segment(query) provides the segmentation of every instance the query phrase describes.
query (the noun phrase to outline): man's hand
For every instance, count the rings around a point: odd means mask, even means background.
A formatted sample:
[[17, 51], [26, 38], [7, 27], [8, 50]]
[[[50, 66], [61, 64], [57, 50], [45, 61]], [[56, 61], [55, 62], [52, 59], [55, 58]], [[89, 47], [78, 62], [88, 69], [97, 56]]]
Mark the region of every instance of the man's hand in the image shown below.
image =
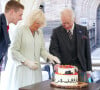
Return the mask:
[[88, 77], [91, 77], [91, 71], [86, 71]]
[[91, 75], [91, 71], [86, 71], [86, 73]]
[[86, 71], [87, 76], [89, 84], [90, 83], [92, 82], [91, 75], [91, 71]]

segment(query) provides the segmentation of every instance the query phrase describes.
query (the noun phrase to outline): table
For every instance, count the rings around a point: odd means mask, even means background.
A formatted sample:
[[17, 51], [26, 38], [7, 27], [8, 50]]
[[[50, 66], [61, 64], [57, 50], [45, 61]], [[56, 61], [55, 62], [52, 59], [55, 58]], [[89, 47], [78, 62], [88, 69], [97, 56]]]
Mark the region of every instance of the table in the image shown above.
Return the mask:
[[[48, 81], [44, 81], [36, 84], [23, 87], [18, 90], [79, 90], [81, 89], [66, 89], [57, 88], [50, 86], [50, 84], [51, 80], [46, 80]], [[100, 90], [100, 84], [95, 83], [91, 83], [87, 86], [89, 87], [82, 88], [81, 90], [95, 90]]]

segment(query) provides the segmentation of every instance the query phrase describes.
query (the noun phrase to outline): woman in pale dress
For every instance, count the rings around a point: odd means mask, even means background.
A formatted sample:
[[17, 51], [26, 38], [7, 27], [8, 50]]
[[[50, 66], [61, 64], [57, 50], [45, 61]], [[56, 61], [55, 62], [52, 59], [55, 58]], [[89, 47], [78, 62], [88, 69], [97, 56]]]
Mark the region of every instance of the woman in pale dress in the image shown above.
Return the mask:
[[56, 63], [60, 63], [59, 59], [56, 57], [48, 53], [45, 48], [44, 43], [43, 36], [41, 28], [42, 27], [45, 25], [45, 17], [42, 11], [38, 9], [36, 10], [35, 10], [28, 15], [28, 17], [26, 17], [26, 21], [24, 25], [20, 25], [20, 27], [17, 27], [9, 50], [9, 56], [11, 56], [12, 57], [8, 57], [8, 60], [5, 71], [6, 77], [4, 77], [5, 83], [2, 84], [2, 90], [18, 90], [18, 88], [29, 85], [34, 84], [40, 82], [41, 82], [42, 78], [40, 62], [40, 56], [44, 58], [45, 60], [49, 59], [51, 62], [55, 61]]

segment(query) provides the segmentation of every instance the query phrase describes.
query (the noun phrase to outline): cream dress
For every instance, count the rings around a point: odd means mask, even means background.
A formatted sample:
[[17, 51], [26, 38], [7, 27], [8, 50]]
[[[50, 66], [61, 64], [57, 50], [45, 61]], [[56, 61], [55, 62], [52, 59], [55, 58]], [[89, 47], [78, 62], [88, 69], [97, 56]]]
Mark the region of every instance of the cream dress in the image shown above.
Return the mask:
[[[2, 90], [18, 90], [18, 88], [29, 85], [39, 82], [41, 82], [42, 78], [40, 63], [40, 56], [41, 56], [46, 60], [48, 55], [50, 54], [45, 50], [43, 38], [42, 30], [39, 29], [33, 36], [30, 30], [27, 26], [20, 26], [22, 27], [17, 27], [15, 33], [13, 34], [15, 34], [12, 41], [11, 45], [9, 49], [8, 56], [12, 56], [10, 57], [8, 57], [8, 59], [5, 71], [2, 76], [1, 84], [2, 86]], [[32, 70], [28, 68], [29, 67], [23, 65], [21, 62], [27, 60], [38, 61], [39, 65], [39, 68], [36, 70]]]

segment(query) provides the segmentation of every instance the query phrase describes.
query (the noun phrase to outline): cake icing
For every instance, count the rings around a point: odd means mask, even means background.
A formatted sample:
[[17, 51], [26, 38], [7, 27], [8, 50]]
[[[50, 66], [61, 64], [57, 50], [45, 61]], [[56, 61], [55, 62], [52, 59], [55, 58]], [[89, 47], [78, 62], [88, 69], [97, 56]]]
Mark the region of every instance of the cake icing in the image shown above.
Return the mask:
[[56, 85], [65, 86], [74, 86], [78, 85], [78, 73], [77, 72], [78, 70], [76, 66], [68, 65], [59, 65], [58, 68], [58, 72], [55, 72], [54, 83], [55, 81]]

